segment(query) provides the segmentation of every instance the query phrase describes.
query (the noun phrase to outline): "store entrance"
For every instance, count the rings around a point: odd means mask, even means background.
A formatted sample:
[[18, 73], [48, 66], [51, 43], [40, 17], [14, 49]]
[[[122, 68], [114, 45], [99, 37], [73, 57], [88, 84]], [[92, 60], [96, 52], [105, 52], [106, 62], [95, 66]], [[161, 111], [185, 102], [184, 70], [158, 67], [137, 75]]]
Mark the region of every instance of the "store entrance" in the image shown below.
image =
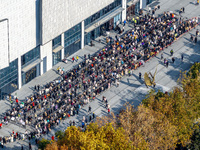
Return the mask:
[[61, 60], [61, 50], [56, 53], [53, 53], [53, 66], [60, 62]]
[[90, 32], [86, 33], [85, 36], [85, 40], [84, 42], [86, 46], [88, 44], [92, 41], [90, 40], [94, 40], [100, 36], [102, 36], [100, 35], [106, 36], [106, 31], [108, 31], [113, 30], [114, 26], [114, 18], [111, 19], [105, 23], [96, 28]]
[[114, 18], [112, 18], [112, 19], [105, 23], [100, 26], [100, 31], [101, 35], [105, 36], [106, 35], [106, 31], [109, 31], [113, 29], [114, 25]]
[[110, 30], [109, 25], [109, 21], [105, 23], [100, 26], [101, 32], [108, 31]]

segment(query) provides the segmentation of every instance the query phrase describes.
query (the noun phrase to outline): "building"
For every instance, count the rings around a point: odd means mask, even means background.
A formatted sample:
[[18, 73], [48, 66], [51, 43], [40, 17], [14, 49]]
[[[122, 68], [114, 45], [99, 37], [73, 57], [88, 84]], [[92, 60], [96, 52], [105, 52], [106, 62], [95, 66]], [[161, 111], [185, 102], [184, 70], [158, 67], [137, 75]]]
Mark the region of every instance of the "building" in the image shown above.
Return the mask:
[[0, 50], [0, 99], [18, 89], [36, 77], [41, 75], [50, 69], [65, 57], [69, 56], [90, 43], [90, 41], [102, 35], [104, 31], [113, 29], [117, 24], [126, 19], [127, 13], [136, 14], [144, 6], [140, 4], [147, 3], [147, 0], [77, 0], [16, 0], [0, 0], [0, 7]]

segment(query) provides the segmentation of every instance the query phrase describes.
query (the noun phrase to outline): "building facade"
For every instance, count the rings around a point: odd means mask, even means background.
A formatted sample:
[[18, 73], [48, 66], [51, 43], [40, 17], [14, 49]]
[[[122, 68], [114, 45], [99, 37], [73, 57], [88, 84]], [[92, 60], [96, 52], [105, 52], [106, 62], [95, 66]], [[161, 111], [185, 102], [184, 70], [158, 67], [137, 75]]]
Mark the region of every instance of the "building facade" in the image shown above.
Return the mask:
[[0, 99], [20, 88], [36, 77], [41, 75], [50, 69], [64, 58], [69, 56], [90, 43], [90, 41], [102, 35], [107, 30], [112, 30], [121, 22], [126, 19], [127, 15], [134, 15], [138, 13], [140, 9], [144, 7], [141, 4], [151, 0], [72, 0], [27, 0], [29, 1], [19, 0], [16, 1], [10, 0], [5, 1], [1, 0], [0, 3], [0, 56]]

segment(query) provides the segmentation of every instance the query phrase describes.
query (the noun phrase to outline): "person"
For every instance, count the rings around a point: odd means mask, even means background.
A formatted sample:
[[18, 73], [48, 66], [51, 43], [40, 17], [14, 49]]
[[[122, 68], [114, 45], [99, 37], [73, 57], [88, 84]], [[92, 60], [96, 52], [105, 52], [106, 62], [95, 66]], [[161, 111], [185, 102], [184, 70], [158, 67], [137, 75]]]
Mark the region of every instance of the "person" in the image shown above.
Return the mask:
[[166, 68], [167, 66], [167, 69], [169, 64], [167, 60], [166, 62]]
[[73, 56], [72, 58], [72, 62], [74, 62], [75, 58]]
[[110, 114], [110, 108], [108, 108], [108, 114]]
[[193, 43], [193, 36], [192, 34], [190, 38], [191, 40]]
[[39, 92], [40, 88], [40, 85], [39, 84], [37, 86]]
[[85, 126], [85, 122], [82, 121], [82, 128], [86, 127]]
[[73, 119], [73, 126], [75, 126], [75, 121]]
[[182, 11], [183, 9], [183, 14], [185, 12], [185, 8], [183, 6]]
[[124, 27], [126, 24], [126, 20], [124, 20]]
[[173, 50], [172, 48], [170, 52], [171, 56], [173, 56]]
[[149, 7], [149, 14], [151, 11], [151, 7]]
[[197, 36], [195, 36], [195, 40], [194, 40], [196, 44], [197, 42]]
[[79, 60], [79, 56], [77, 54], [76, 58], [77, 62]]
[[152, 15], [154, 15], [155, 14], [155, 10], [152, 10]]
[[29, 150], [32, 150], [32, 147], [30, 141], [29, 144]]
[[16, 102], [18, 106], [18, 102], [19, 102], [17, 97], [16, 98]]
[[129, 68], [128, 72], [129, 78], [131, 75], [131, 70]]
[[183, 61], [184, 56], [185, 55], [181, 54], [181, 60]]
[[200, 35], [199, 34], [198, 28], [196, 31], [196, 36]]
[[116, 34], [115, 37], [116, 41], [118, 41], [118, 38]]
[[57, 71], [59, 75], [60, 68], [58, 65], [57, 70]]
[[95, 117], [95, 113], [93, 111], [93, 120]]
[[105, 97], [103, 95], [102, 100], [103, 103], [105, 101]]
[[117, 79], [116, 82], [117, 87], [119, 87], [119, 79]]
[[179, 14], [180, 16], [183, 10], [182, 9], [182, 8], [179, 10]]
[[163, 59], [163, 52], [161, 55], [161, 59]]
[[91, 112], [91, 106], [89, 104], [88, 112]]
[[21, 146], [21, 150], [24, 150], [23, 145]]
[[172, 58], [172, 63], [176, 62], [175, 61], [175, 58], [173, 56]]
[[140, 80], [142, 75], [141, 72], [139, 72], [139, 78]]
[[71, 127], [72, 125], [72, 121], [70, 119], [69, 124]]
[[55, 139], [53, 135], [52, 136], [51, 138], [54, 142]]

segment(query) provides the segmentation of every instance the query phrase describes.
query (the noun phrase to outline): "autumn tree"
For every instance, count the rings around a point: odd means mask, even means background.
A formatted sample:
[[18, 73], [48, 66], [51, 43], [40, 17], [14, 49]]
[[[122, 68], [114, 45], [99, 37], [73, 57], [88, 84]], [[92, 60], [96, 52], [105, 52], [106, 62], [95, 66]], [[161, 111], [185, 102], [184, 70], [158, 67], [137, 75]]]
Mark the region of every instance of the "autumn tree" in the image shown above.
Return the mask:
[[[200, 76], [199, 72], [200, 68], [200, 64], [196, 63], [190, 70], [188, 73], [181, 73], [181, 76], [179, 80], [180, 86], [174, 88], [170, 93], [164, 93], [160, 91], [156, 92], [152, 89], [139, 106], [137, 108], [127, 103], [118, 117], [113, 114], [103, 117], [97, 118], [96, 122], [89, 124], [84, 132], [76, 127], [68, 127], [65, 132], [57, 132], [56, 136], [58, 140], [52, 143], [47, 145], [46, 149], [50, 150], [57, 149], [62, 150], [66, 149], [75, 150], [108, 150], [123, 149], [146, 150], [154, 150], [161, 149], [166, 150], [171, 149], [175, 149], [177, 145], [186, 146], [191, 149], [199, 149], [199, 124], [195, 122], [200, 118]], [[40, 146], [44, 146], [48, 141], [43, 141]]]

